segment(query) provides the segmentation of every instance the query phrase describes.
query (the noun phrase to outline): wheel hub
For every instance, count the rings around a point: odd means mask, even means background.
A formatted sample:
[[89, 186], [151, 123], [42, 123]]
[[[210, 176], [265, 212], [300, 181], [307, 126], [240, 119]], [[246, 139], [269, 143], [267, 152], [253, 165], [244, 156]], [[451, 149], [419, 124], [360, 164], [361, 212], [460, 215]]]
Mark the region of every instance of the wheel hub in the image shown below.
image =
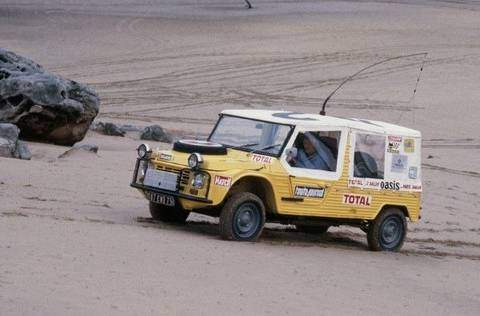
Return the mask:
[[249, 237], [254, 234], [258, 227], [260, 222], [260, 215], [258, 209], [255, 204], [251, 203], [245, 203], [238, 208], [235, 215], [234, 224], [234, 229], [238, 235], [245, 238]]
[[386, 218], [381, 227], [381, 232], [380, 241], [382, 245], [386, 248], [394, 248], [401, 239], [403, 232], [403, 227], [400, 218], [391, 216], [393, 217]]

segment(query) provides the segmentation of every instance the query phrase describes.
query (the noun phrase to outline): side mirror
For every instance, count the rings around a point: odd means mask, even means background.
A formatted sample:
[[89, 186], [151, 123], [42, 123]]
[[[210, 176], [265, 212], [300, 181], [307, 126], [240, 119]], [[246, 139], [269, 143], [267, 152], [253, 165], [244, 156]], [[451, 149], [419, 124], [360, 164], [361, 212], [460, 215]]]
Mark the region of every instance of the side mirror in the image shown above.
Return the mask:
[[290, 148], [289, 147], [286, 151], [286, 155], [287, 161], [290, 161], [296, 158], [298, 154], [298, 149], [294, 147]]

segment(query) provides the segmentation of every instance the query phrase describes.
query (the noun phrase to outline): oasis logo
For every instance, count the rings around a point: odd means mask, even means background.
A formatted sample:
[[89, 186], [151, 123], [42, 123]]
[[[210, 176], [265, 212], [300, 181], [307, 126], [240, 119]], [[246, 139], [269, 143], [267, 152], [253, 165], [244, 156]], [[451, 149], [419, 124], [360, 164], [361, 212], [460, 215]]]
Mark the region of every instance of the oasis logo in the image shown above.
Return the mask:
[[367, 207], [371, 205], [371, 200], [372, 200], [371, 196], [366, 195], [350, 194], [344, 194], [343, 197], [343, 203], [346, 204], [360, 206], [365, 206]]
[[324, 188], [318, 188], [302, 186], [296, 186], [295, 189], [295, 193], [294, 191], [295, 196], [309, 197], [316, 198], [323, 198], [324, 196]]
[[214, 184], [217, 185], [226, 187], [230, 187], [231, 185], [232, 179], [231, 177], [221, 176], [216, 175], [214, 179]]
[[396, 181], [382, 181], [380, 184], [380, 188], [382, 189], [391, 190], [400, 190], [400, 183]]

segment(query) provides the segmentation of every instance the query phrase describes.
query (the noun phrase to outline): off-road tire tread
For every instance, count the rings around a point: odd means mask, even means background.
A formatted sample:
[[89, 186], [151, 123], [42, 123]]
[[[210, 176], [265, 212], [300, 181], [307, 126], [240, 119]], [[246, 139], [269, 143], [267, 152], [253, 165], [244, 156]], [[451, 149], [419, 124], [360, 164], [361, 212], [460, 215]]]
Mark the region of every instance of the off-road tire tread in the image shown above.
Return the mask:
[[149, 202], [149, 207], [151, 215], [154, 220], [171, 223], [181, 224], [185, 224], [186, 220], [189, 216], [189, 212], [182, 209], [178, 207], [171, 207], [165, 206], [151, 202]]
[[[223, 207], [220, 215], [219, 224], [219, 229], [221, 237], [226, 240], [249, 241], [256, 241], [262, 233], [265, 222], [265, 208], [263, 203], [261, 199], [256, 195], [252, 193], [248, 192], [240, 192], [231, 196], [227, 201]], [[252, 201], [260, 207], [261, 213], [261, 222], [257, 233], [247, 239], [242, 239], [236, 238], [233, 227], [233, 223], [234, 213], [237, 208], [243, 203], [248, 201]]]
[[173, 150], [186, 153], [192, 153], [194, 152], [207, 155], [226, 155], [227, 151], [226, 147], [222, 146], [216, 147], [205, 145], [194, 144], [186, 142], [184, 140], [182, 141], [178, 141], [174, 142], [173, 146]]
[[[395, 252], [401, 249], [405, 240], [407, 231], [407, 222], [404, 213], [399, 209], [394, 207], [390, 207], [383, 210], [375, 219], [370, 225], [369, 229], [367, 233], [367, 238], [369, 249], [373, 251], [391, 251]], [[392, 249], [383, 249], [380, 244], [379, 237], [379, 231], [381, 224], [387, 217], [392, 215], [398, 215], [402, 218], [404, 225], [404, 234], [402, 239], [396, 247]]]

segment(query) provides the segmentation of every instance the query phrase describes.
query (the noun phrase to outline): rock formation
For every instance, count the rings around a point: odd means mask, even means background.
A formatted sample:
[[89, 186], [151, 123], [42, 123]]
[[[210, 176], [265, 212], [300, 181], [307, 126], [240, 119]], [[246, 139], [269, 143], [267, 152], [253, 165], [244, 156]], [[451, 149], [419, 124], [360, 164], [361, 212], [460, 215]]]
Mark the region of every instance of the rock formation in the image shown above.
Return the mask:
[[54, 75], [46, 71], [38, 64], [14, 53], [0, 48], [0, 122], [6, 122], [16, 124], [20, 129], [20, 138], [53, 143], [63, 145], [71, 145], [83, 139], [91, 123], [99, 111], [99, 97], [93, 89], [83, 84]]

